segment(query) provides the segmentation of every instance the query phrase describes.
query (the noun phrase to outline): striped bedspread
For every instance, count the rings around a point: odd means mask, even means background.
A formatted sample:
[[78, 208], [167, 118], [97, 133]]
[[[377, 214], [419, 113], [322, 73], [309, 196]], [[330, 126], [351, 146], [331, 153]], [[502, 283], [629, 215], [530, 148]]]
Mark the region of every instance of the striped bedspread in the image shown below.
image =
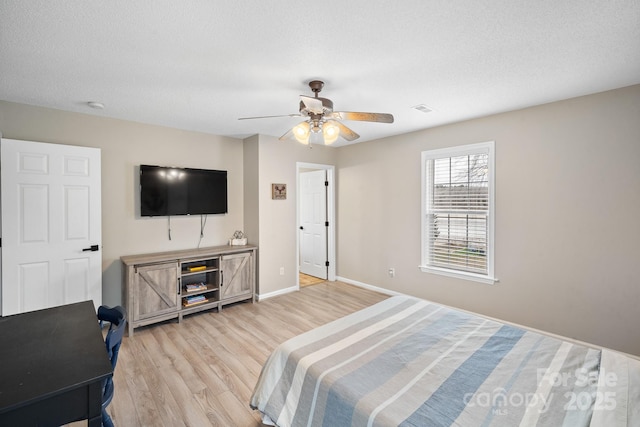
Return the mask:
[[448, 308], [413, 297], [396, 296], [294, 338], [280, 345], [266, 362], [251, 399], [251, 407], [262, 412], [265, 422], [281, 426], [464, 426], [623, 426], [640, 424], [640, 362], [617, 353], [592, 349]]

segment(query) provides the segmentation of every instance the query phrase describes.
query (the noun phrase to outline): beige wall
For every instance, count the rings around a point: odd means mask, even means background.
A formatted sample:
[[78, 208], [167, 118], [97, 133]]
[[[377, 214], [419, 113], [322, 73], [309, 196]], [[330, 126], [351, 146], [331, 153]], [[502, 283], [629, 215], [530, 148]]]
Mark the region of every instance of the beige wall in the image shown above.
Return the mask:
[[229, 210], [228, 215], [209, 215], [201, 247], [224, 244], [234, 231], [243, 228], [243, 148], [241, 140], [125, 121], [35, 107], [0, 101], [0, 130], [6, 138], [101, 148], [102, 164], [102, 246], [103, 268], [103, 304], [112, 305], [121, 303], [121, 273], [120, 256], [125, 255], [197, 247], [200, 233], [200, 217], [171, 217], [172, 240], [168, 239], [168, 218], [141, 218], [139, 214], [136, 169], [141, 164], [151, 164], [228, 170]]
[[[338, 168], [338, 275], [348, 279], [413, 295], [635, 354], [640, 355], [640, 186], [640, 85], [399, 136], [340, 148]], [[495, 272], [500, 281], [493, 286], [420, 272], [420, 153], [424, 150], [492, 140], [496, 143], [496, 243]], [[396, 278], [388, 278], [387, 267], [396, 268]]]
[[[201, 247], [225, 244], [235, 230], [244, 230], [250, 242], [259, 246], [258, 290], [260, 294], [273, 293], [296, 286], [296, 162], [303, 162], [335, 165], [337, 150], [320, 146], [308, 147], [292, 141], [284, 142], [272, 137], [256, 136], [242, 140], [69, 112], [0, 101], [0, 130], [6, 138], [95, 147], [100, 148], [102, 157], [102, 215], [103, 303], [110, 305], [120, 304], [122, 286], [120, 256], [198, 247], [201, 217], [171, 217], [172, 240], [168, 239], [168, 218], [143, 218], [139, 217], [137, 169], [140, 163], [228, 170], [229, 213], [225, 215], [209, 215]], [[288, 196], [286, 200], [271, 200], [271, 183], [288, 183]], [[280, 276], [280, 267], [284, 267], [285, 274]]]
[[243, 152], [244, 168], [244, 225], [243, 230], [248, 239], [249, 243], [257, 245], [259, 242], [259, 184], [259, 150], [259, 139], [258, 134], [244, 140]]
[[[196, 247], [198, 241], [200, 220], [183, 217], [172, 219], [173, 240], [167, 240], [167, 218], [140, 218], [137, 212], [136, 166], [142, 163], [224, 169], [229, 170], [229, 215], [209, 217], [202, 246], [223, 244], [235, 229], [245, 230], [251, 243], [259, 245], [259, 293], [270, 294], [296, 285], [296, 162], [337, 165], [337, 275], [351, 280], [425, 298], [640, 355], [640, 294], [637, 263], [640, 255], [640, 86], [632, 87], [336, 149], [317, 146], [311, 148], [261, 135], [242, 140], [10, 103], [0, 101], [0, 131], [8, 138], [97, 147], [102, 149], [103, 275], [104, 303], [120, 303], [121, 270], [119, 260], [121, 255]], [[420, 273], [420, 152], [424, 150], [491, 140], [496, 142], [497, 179], [496, 246], [496, 274], [501, 281], [493, 286]], [[271, 182], [288, 184], [287, 201], [271, 200]], [[396, 268], [396, 278], [387, 277], [387, 267]]]
[[[276, 138], [260, 135], [258, 143], [259, 157], [258, 190], [259, 216], [259, 294], [264, 295], [293, 287], [297, 284], [296, 273], [297, 231], [296, 224], [296, 164], [299, 162], [332, 165], [336, 164], [338, 150], [329, 147], [313, 145], [313, 149], [293, 141], [281, 141]], [[271, 187], [272, 183], [287, 183], [287, 200], [271, 200]], [[284, 268], [285, 275], [280, 274], [280, 267]]]

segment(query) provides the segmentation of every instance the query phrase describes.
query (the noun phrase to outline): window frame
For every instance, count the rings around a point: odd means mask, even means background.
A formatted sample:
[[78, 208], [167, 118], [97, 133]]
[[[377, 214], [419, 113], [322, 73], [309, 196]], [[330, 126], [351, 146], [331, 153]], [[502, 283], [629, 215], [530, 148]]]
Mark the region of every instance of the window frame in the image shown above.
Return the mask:
[[[423, 151], [421, 157], [422, 164], [421, 171], [421, 263], [419, 267], [422, 272], [436, 274], [488, 284], [493, 284], [498, 281], [494, 274], [495, 234], [495, 141], [490, 141], [481, 143], [470, 144]], [[427, 161], [431, 160], [485, 153], [488, 154], [488, 209], [487, 232], [487, 274], [475, 273], [451, 268], [437, 267], [429, 264], [428, 234], [427, 211], [428, 194], [427, 179]]]

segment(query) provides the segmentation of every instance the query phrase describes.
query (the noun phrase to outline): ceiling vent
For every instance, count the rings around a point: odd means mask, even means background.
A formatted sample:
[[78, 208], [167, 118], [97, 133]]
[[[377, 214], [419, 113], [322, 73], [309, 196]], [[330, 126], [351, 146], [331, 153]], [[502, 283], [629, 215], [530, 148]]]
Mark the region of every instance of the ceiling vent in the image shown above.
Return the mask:
[[431, 108], [424, 104], [419, 104], [412, 107], [411, 108], [421, 112], [424, 113], [429, 113], [433, 111]]

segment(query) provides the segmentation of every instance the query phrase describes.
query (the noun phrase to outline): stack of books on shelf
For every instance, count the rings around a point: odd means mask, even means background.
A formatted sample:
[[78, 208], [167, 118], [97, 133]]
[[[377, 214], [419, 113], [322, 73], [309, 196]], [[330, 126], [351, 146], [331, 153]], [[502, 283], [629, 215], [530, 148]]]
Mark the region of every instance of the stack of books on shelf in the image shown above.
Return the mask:
[[206, 290], [207, 288], [206, 284], [202, 282], [198, 283], [188, 284], [185, 287], [185, 288], [187, 292], [193, 292], [197, 291]]
[[204, 295], [196, 295], [194, 296], [186, 297], [183, 302], [183, 305], [186, 307], [198, 304], [205, 302], [209, 301], [208, 300]]

